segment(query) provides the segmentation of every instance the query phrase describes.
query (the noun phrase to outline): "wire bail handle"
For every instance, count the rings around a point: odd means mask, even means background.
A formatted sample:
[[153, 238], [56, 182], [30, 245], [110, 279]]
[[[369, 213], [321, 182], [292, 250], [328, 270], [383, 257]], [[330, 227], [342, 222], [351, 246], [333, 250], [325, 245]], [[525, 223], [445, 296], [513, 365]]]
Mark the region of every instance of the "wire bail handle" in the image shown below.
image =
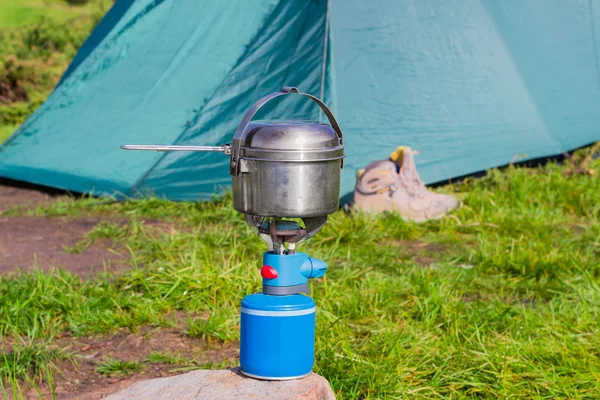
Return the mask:
[[[248, 125], [258, 110], [269, 101], [277, 97], [291, 93], [295, 93], [307, 97], [317, 103], [328, 119], [332, 127], [336, 133], [339, 139], [339, 144], [343, 146], [343, 135], [338, 123], [330, 109], [318, 98], [309, 94], [300, 92], [296, 87], [284, 86], [280, 91], [269, 94], [260, 99], [249, 108], [245, 114], [236, 131], [232, 140], [231, 148], [230, 175], [238, 175], [240, 170], [239, 163], [242, 139], [244, 139]], [[343, 161], [341, 167], [343, 168]]]

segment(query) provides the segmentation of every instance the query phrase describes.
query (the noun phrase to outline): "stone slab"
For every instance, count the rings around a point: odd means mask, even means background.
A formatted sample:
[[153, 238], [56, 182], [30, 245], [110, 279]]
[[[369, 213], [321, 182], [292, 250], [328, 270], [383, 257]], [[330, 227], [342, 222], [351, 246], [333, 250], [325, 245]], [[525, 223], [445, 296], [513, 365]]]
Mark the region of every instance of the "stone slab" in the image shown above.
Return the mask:
[[107, 397], [106, 400], [202, 400], [265, 399], [290, 400], [294, 399], [311, 400], [335, 400], [335, 396], [327, 380], [319, 375], [313, 373], [303, 379], [286, 381], [264, 381], [245, 377], [237, 367], [229, 370], [199, 370], [180, 375], [137, 382], [128, 388]]

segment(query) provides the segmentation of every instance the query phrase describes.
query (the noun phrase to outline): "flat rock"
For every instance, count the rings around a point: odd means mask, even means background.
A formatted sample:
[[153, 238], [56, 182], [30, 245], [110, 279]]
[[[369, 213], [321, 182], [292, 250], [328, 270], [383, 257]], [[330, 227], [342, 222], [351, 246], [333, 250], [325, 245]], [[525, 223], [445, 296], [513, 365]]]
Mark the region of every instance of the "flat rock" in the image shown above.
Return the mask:
[[239, 368], [234, 368], [229, 370], [198, 370], [180, 375], [137, 382], [128, 388], [104, 399], [109, 400], [209, 400], [218, 399], [222, 400], [257, 399], [266, 399], [289, 400], [293, 399], [314, 400], [335, 400], [335, 396], [327, 380], [314, 373], [303, 379], [286, 381], [264, 381], [248, 378], [241, 374]]

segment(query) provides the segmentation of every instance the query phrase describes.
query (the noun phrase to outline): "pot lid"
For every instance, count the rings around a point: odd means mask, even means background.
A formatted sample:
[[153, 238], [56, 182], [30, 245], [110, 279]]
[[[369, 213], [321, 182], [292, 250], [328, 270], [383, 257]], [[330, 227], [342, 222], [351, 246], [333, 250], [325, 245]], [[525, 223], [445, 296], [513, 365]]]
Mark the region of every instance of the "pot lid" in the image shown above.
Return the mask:
[[247, 128], [241, 146], [241, 156], [245, 159], [250, 159], [280, 161], [306, 161], [339, 159], [344, 157], [343, 145], [335, 131], [330, 125], [316, 121], [296, 120], [257, 120], [250, 123]]

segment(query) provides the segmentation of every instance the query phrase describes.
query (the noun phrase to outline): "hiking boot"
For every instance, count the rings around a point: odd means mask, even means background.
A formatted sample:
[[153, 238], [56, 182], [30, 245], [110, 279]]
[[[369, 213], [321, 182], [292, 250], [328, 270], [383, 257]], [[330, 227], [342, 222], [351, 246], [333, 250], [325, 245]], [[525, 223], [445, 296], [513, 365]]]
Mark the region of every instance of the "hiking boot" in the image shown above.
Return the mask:
[[375, 213], [386, 211], [396, 211], [405, 219], [420, 222], [432, 219], [437, 219], [459, 206], [459, 202], [454, 196], [434, 193], [427, 190], [417, 171], [413, 156], [414, 151], [407, 147], [400, 147], [391, 155], [390, 159], [375, 161], [359, 172], [354, 194], [354, 206], [358, 209], [368, 212]]

